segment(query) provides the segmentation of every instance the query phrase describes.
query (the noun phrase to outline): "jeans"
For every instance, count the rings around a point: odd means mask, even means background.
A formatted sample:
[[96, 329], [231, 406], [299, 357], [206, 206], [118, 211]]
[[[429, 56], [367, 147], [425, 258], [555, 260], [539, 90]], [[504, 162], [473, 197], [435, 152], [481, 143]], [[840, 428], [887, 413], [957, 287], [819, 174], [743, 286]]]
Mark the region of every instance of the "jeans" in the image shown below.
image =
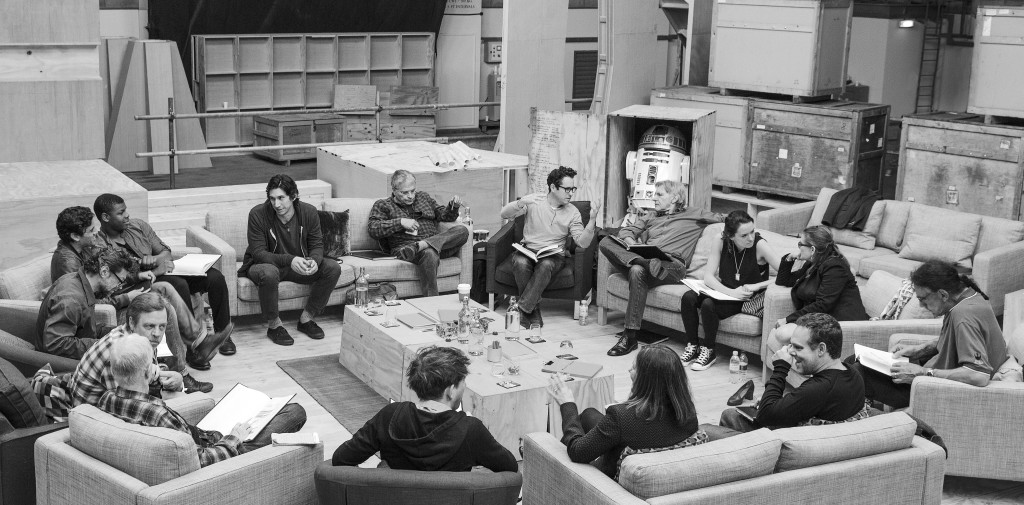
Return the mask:
[[540, 302], [543, 292], [550, 283], [552, 277], [562, 269], [567, 257], [560, 255], [554, 255], [543, 258], [536, 262], [516, 250], [507, 261], [511, 261], [513, 274], [520, 297], [518, 303], [521, 310], [531, 314]]
[[727, 408], [722, 413], [720, 419], [720, 423], [719, 433], [728, 436], [755, 431], [761, 427], [745, 417], [735, 408]]
[[274, 433], [293, 433], [299, 431], [304, 425], [307, 419], [306, 411], [301, 405], [294, 403], [289, 403], [279, 412], [278, 412], [264, 428], [253, 440], [242, 444], [246, 452], [252, 451], [268, 445], [272, 443], [272, 439], [271, 435]]
[[898, 384], [892, 381], [892, 377], [863, 366], [856, 360], [856, 355], [852, 355], [843, 360], [849, 367], [859, 373], [863, 379], [864, 385], [865, 398], [878, 401], [895, 409], [902, 409], [909, 406], [911, 384]]
[[659, 285], [677, 283], [685, 274], [685, 265], [680, 262], [662, 262], [662, 270], [660, 278], [655, 276], [644, 266], [630, 263], [635, 260], [644, 258], [634, 253], [630, 252], [613, 240], [606, 238], [599, 243], [599, 249], [614, 267], [621, 271], [626, 269], [629, 285], [629, 296], [626, 309], [625, 328], [635, 330], [640, 329], [649, 289]]
[[218, 332], [222, 331], [230, 322], [230, 306], [228, 289], [223, 274], [215, 268], [210, 268], [205, 276], [186, 276], [164, 275], [158, 277], [156, 281], [170, 283], [183, 301], [193, 310], [195, 308], [190, 306], [191, 293], [207, 292], [214, 321], [214, 329]]
[[175, 365], [173, 370], [184, 374], [187, 348], [194, 346], [200, 323], [196, 322], [195, 329], [188, 327], [183, 330], [182, 321], [194, 321], [189, 304], [184, 302], [170, 284], [163, 282], [155, 282], [152, 286], [152, 291], [158, 293], [167, 300], [167, 324], [165, 330], [165, 337], [167, 345], [175, 359]]
[[262, 314], [269, 322], [277, 319], [279, 315], [279, 285], [282, 280], [312, 286], [304, 310], [314, 317], [318, 315], [323, 310], [336, 286], [341, 273], [340, 267], [336, 261], [325, 257], [313, 275], [302, 275], [293, 271], [290, 266], [282, 267], [266, 263], [253, 264], [246, 275], [257, 286]]
[[[437, 271], [441, 259], [454, 257], [458, 255], [460, 248], [465, 244], [469, 237], [469, 230], [464, 226], [456, 226], [422, 240], [426, 243], [427, 247], [417, 253], [412, 262], [420, 266], [421, 274], [420, 283], [422, 292], [426, 296], [438, 296], [437, 277]], [[392, 254], [396, 250], [392, 249]]]
[[[740, 313], [744, 302], [721, 301], [699, 294], [693, 291], [686, 291], [682, 297], [680, 312], [688, 344], [700, 345], [714, 350], [719, 324], [721, 320]], [[702, 344], [698, 339], [698, 326], [702, 321], [704, 328], [704, 339]]]

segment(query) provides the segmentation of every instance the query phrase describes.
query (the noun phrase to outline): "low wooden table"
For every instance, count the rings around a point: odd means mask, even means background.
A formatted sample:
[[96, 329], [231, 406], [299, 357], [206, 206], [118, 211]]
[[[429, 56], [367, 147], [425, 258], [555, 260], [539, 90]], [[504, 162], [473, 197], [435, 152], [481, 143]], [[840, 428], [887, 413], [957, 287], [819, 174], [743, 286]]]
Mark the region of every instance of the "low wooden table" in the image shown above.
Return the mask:
[[[520, 356], [521, 374], [516, 376], [493, 376], [492, 371], [495, 364], [486, 360], [486, 356], [471, 356], [466, 392], [463, 398], [463, 410], [481, 420], [494, 436], [519, 459], [519, 441], [526, 433], [547, 431], [560, 438], [562, 420], [557, 404], [551, 401], [546, 391], [549, 374], [541, 371], [543, 364], [566, 352], [573, 353], [588, 361], [602, 362], [594, 352], [579, 353], [580, 349], [560, 349], [560, 338], [545, 335], [546, 342], [535, 344], [527, 343], [528, 330], [522, 330], [520, 343], [534, 353]], [[405, 381], [405, 370], [420, 348], [429, 345], [446, 345], [467, 351], [466, 346], [440, 339], [431, 327], [429, 332], [400, 325], [389, 329], [382, 326], [386, 307], [381, 307], [381, 316], [369, 316], [351, 306], [346, 306], [339, 362], [381, 395], [396, 401], [413, 401], [417, 398]], [[603, 412], [606, 405], [614, 402], [614, 371], [611, 366], [606, 365], [592, 380], [576, 379], [568, 383], [573, 392], [580, 411], [591, 406]], [[394, 307], [401, 314], [418, 311], [436, 319], [438, 308], [455, 308], [459, 306], [457, 294], [400, 301], [402, 305]], [[471, 301], [471, 306], [482, 309], [482, 315], [494, 319], [488, 331], [499, 335], [487, 335], [484, 346], [489, 346], [492, 340], [499, 339], [504, 347], [504, 317]], [[505, 380], [511, 380], [521, 385], [508, 390], [497, 383]], [[575, 343], [585, 351], [586, 343]], [[606, 350], [604, 342], [596, 347]]]

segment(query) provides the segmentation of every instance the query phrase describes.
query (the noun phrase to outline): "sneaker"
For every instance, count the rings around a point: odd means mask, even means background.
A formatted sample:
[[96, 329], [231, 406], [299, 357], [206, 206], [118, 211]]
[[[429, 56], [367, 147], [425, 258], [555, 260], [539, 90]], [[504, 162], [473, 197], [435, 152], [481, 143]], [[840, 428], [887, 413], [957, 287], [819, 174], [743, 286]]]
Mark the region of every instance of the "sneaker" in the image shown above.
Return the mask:
[[275, 344], [285, 346], [293, 345], [294, 340], [283, 326], [272, 328], [267, 330], [267, 335]]
[[711, 367], [717, 360], [717, 358], [713, 349], [702, 346], [700, 346], [699, 354], [696, 360], [691, 365], [691, 370], [698, 371], [702, 371]]
[[297, 330], [305, 334], [311, 338], [317, 340], [323, 339], [325, 336], [325, 332], [319, 327], [315, 321], [311, 320], [305, 323], [299, 322], [297, 325]]
[[692, 362], [697, 358], [698, 354], [699, 346], [691, 343], [688, 343], [680, 357], [681, 361], [684, 365], [690, 364]]
[[199, 381], [189, 374], [185, 374], [183, 378], [184, 393], [189, 394], [197, 392], [208, 393], [212, 391], [213, 387], [212, 383]]

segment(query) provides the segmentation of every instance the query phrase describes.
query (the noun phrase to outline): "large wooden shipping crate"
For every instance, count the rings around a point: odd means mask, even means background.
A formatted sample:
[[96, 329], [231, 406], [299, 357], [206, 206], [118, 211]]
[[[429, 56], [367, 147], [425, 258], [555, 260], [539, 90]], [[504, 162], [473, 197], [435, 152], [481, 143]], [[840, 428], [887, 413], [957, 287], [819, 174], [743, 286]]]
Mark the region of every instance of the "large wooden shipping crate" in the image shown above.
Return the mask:
[[[254, 118], [254, 145], [258, 146], [340, 142], [348, 140], [344, 137], [345, 127], [345, 119], [343, 115], [319, 113], [320, 114], [293, 114], [269, 116], [258, 116]], [[316, 148], [298, 148], [296, 149], [257, 151], [253, 154], [277, 161], [284, 161], [287, 165], [292, 160], [316, 159]]]
[[[213, 112], [324, 108], [330, 108], [334, 102], [335, 85], [344, 84], [371, 84], [386, 89], [392, 86], [433, 86], [434, 80], [435, 34], [418, 33], [355, 33], [207, 35], [193, 35], [193, 86], [199, 112]], [[208, 145], [212, 147], [229, 147], [253, 144], [253, 118], [211, 118], [204, 121]]]
[[690, 139], [690, 172], [688, 176], [688, 206], [709, 210], [711, 202], [712, 171], [716, 130], [715, 121], [716, 112], [698, 109], [642, 105], [633, 105], [607, 114], [606, 197], [606, 216], [624, 216], [628, 203], [630, 186], [625, 167], [628, 152], [636, 150], [645, 131], [653, 126], [664, 124], [678, 128]]
[[1022, 180], [1024, 173], [1024, 128], [1008, 126], [985, 124], [982, 116], [959, 113], [937, 113], [917, 116], [904, 116], [903, 122], [897, 195], [898, 200], [909, 201], [971, 213], [1016, 220], [1021, 218]]
[[852, 0], [715, 0], [713, 13], [709, 86], [803, 96], [816, 96], [842, 93], [845, 86], [852, 18]]
[[968, 112], [1001, 116], [1024, 117], [1024, 7], [980, 7], [978, 12], [974, 37], [974, 45], [968, 107]]
[[750, 106], [747, 154], [749, 162], [747, 188], [774, 194], [814, 199], [822, 188], [843, 189], [860, 186], [880, 192], [881, 187], [889, 106], [839, 101], [829, 101], [811, 104], [794, 104], [753, 101]]

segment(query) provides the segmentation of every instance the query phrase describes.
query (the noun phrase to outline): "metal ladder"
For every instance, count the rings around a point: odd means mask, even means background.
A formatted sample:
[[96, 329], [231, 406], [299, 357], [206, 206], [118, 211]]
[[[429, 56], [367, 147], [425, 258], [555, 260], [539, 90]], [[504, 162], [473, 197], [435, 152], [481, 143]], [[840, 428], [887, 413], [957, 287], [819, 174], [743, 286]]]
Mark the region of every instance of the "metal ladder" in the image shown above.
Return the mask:
[[925, 15], [923, 20], [924, 30], [924, 37], [919, 72], [915, 105], [915, 113], [919, 114], [932, 112], [933, 108], [936, 84], [940, 61], [941, 33], [943, 18], [941, 14], [942, 4], [936, 0], [926, 0], [925, 5]]

